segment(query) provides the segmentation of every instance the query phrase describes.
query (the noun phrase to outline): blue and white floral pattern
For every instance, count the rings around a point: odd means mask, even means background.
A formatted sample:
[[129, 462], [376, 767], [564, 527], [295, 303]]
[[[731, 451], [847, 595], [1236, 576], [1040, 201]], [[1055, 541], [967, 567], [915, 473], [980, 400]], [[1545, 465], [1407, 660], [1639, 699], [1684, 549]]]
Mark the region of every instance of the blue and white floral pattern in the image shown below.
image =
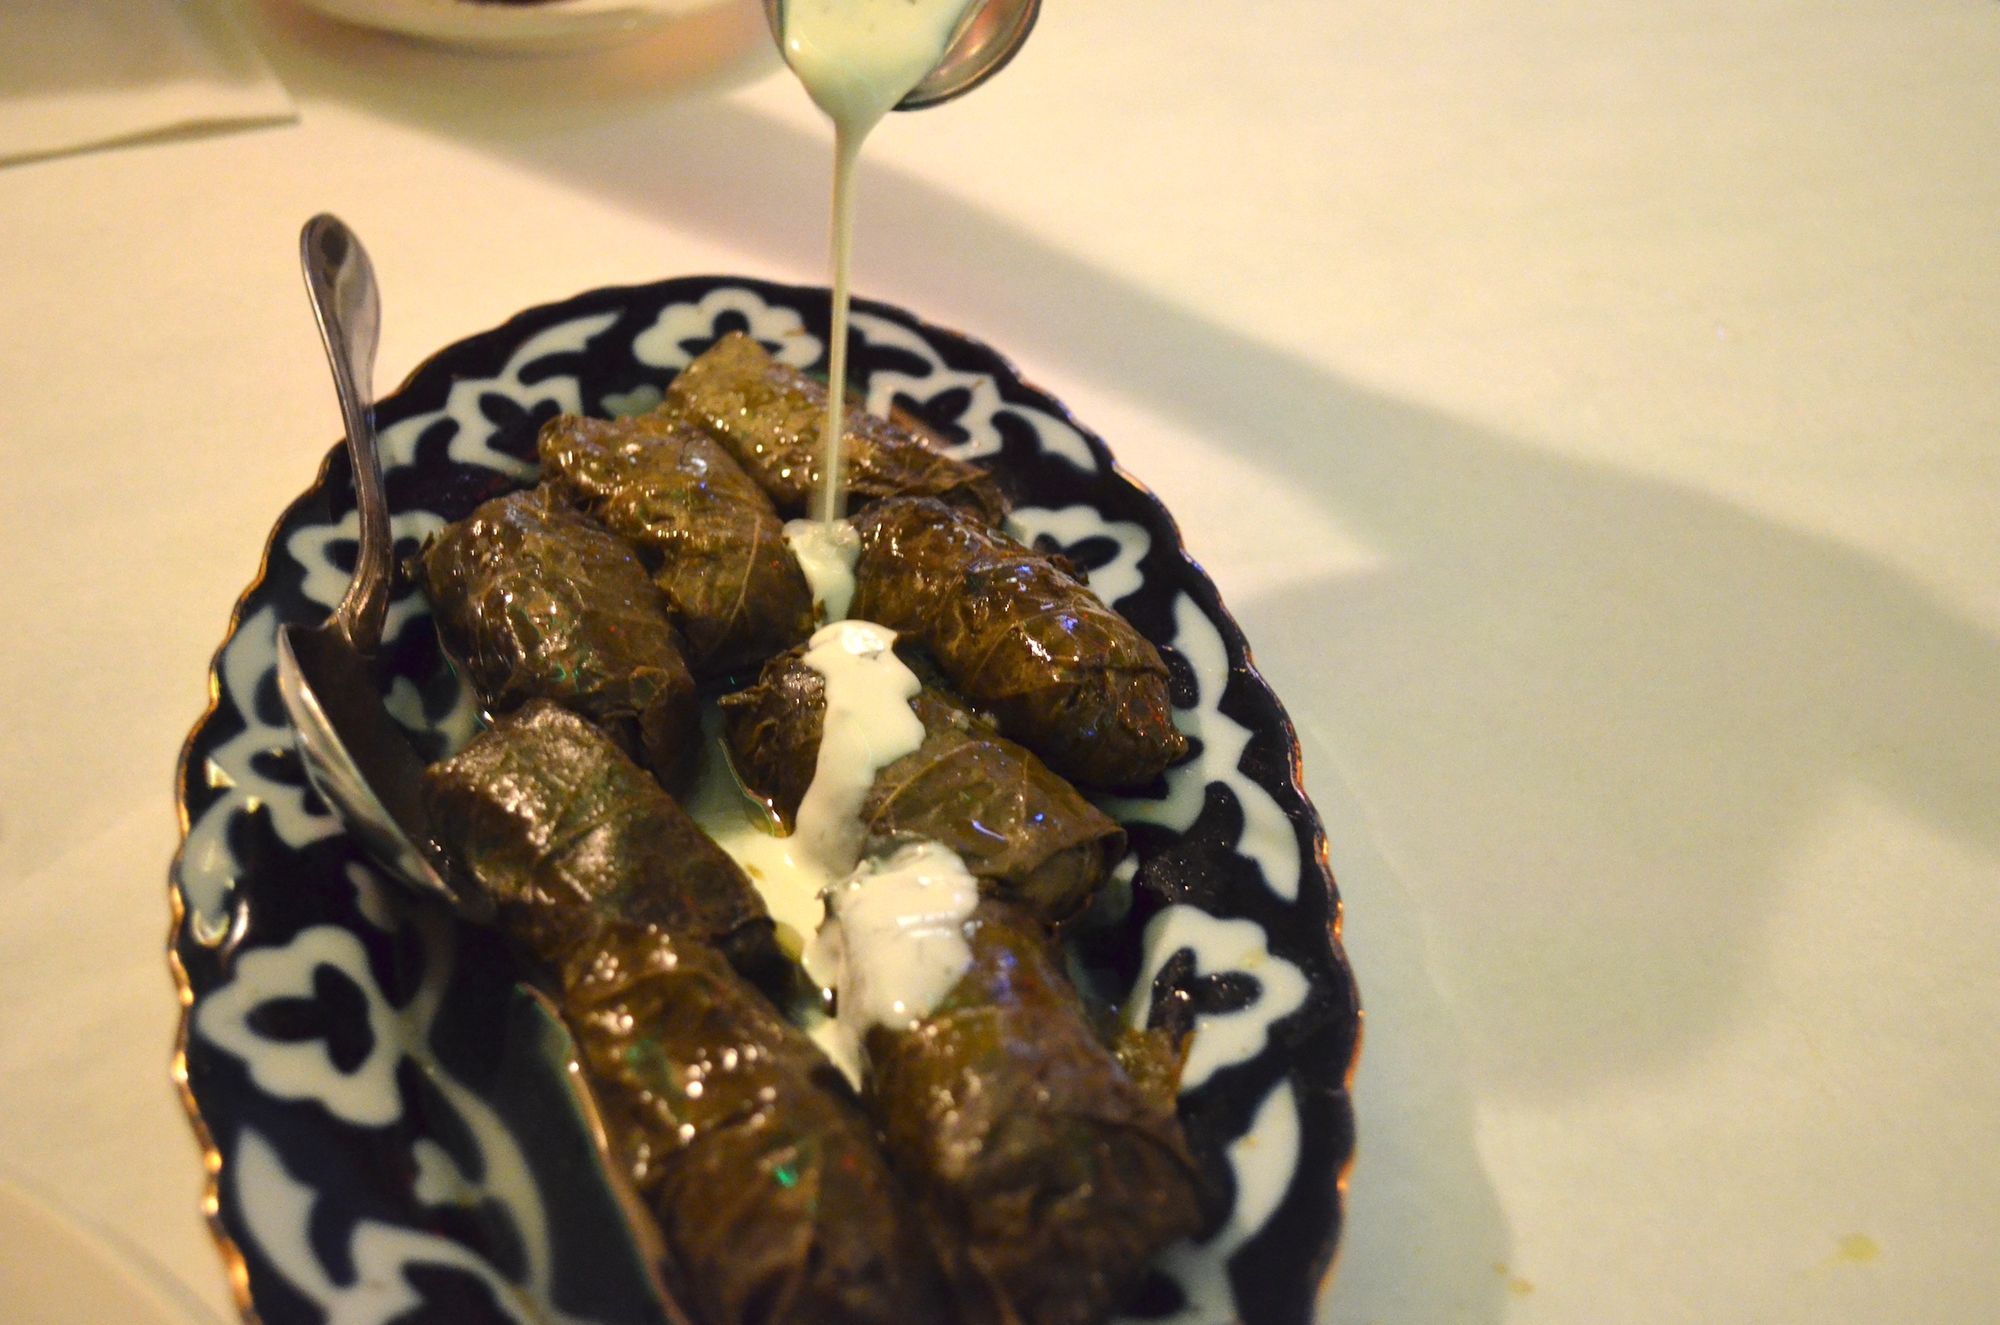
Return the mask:
[[[174, 868], [171, 961], [188, 999], [179, 1064], [190, 1109], [212, 1154], [214, 1226], [245, 1299], [265, 1324], [469, 1321], [637, 1323], [660, 1320], [650, 1276], [597, 1163], [592, 1129], [569, 1088], [563, 1031], [515, 981], [494, 937], [408, 900], [377, 876], [305, 782], [273, 679], [278, 625], [320, 620], [344, 590], [356, 535], [351, 476], [339, 450], [281, 519], [214, 663], [214, 703], [188, 740], [179, 781], [187, 834]], [[852, 362], [873, 410], [909, 409], [1001, 476], [1016, 498], [1015, 532], [1089, 568], [1093, 585], [1161, 646], [1172, 668], [1177, 720], [1200, 751], [1145, 795], [1105, 802], [1132, 834], [1128, 907], [1078, 943], [1076, 968], [1134, 1019], [1193, 1027], [1180, 1107], [1193, 1145], [1222, 1198], [1205, 1234], [1166, 1252], [1129, 1319], [1190, 1325], [1305, 1322], [1334, 1251], [1353, 1134], [1348, 1088], [1360, 1020], [1318, 822], [1297, 784], [1297, 742], [1209, 581], [1185, 554], [1162, 507], [1119, 474], [1104, 446], [988, 348], [879, 304], [856, 306]], [[593, 293], [529, 313], [440, 353], [377, 409], [400, 556], [486, 497], [533, 479], [536, 430], [557, 412], [628, 413], [652, 407], [675, 372], [723, 333], [746, 330], [788, 363], [823, 368], [827, 293], [739, 279], [695, 278]], [[458, 747], [473, 731], [474, 706], [440, 656], [422, 597], [400, 584], [383, 648], [390, 708], [431, 757]]]

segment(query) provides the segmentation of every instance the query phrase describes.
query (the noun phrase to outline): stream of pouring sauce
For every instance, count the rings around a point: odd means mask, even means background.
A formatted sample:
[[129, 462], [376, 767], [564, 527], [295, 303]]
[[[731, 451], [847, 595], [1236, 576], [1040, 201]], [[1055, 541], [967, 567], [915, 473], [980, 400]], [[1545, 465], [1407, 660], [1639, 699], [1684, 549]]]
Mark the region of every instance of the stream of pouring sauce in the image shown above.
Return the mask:
[[[786, 60], [836, 129], [830, 254], [833, 268], [828, 408], [822, 427], [823, 479], [807, 519], [788, 522], [785, 532], [827, 624], [811, 637], [804, 661], [825, 678], [825, 711], [815, 771], [788, 837], [773, 836], [769, 824], [745, 814], [748, 800], [730, 775], [706, 777], [688, 807], [696, 819], [751, 875], [781, 931], [813, 980], [836, 995], [836, 1016], [810, 1020], [807, 1030], [858, 1086], [862, 1041], [871, 1025], [915, 1025], [955, 983], [971, 962], [963, 927], [977, 900], [977, 884], [953, 851], [933, 842], [903, 843], [885, 854], [864, 858], [863, 804], [879, 770], [921, 745], [925, 731], [909, 705], [921, 684], [893, 652], [894, 631], [846, 618], [859, 542], [845, 518], [843, 437], [855, 169], [861, 144], [873, 127], [938, 64], [975, 0], [785, 0], [782, 43]], [[727, 766], [719, 739], [711, 747], [711, 765]]]
[[845, 401], [849, 291], [854, 215], [855, 168], [864, 138], [941, 60], [974, 0], [785, 0], [782, 20], [784, 57], [811, 97], [833, 123], [835, 135], [831, 237], [832, 292], [828, 412], [822, 431], [823, 479], [810, 514], [828, 524], [844, 515], [844, 467], [840, 444]]
[[824, 712], [814, 774], [796, 811], [793, 837], [804, 858], [835, 880], [859, 865], [866, 833], [861, 816], [868, 792], [880, 770], [922, 745], [925, 728], [909, 705], [921, 688], [918, 678], [894, 654], [895, 633], [870, 622], [836, 621], [813, 634], [803, 662], [824, 678]]

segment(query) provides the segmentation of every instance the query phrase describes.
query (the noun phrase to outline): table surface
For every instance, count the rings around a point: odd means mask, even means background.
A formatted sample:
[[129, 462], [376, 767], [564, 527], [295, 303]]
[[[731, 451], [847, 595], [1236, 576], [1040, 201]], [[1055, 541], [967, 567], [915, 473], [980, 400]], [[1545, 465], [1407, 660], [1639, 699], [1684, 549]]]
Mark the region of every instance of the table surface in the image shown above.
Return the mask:
[[[863, 166], [857, 288], [993, 342], [1071, 406], [1173, 510], [1299, 727], [1307, 786], [1325, 819], [1368, 1018], [1345, 1254], [1323, 1312], [1331, 1322], [1986, 1322], [2000, 1293], [2000, 957], [2000, 246], [2000, 8], [1987, 1], [1277, 0], [1235, 7], [1052, 3], [1015, 66], [976, 96], [884, 127]], [[333, 209], [365, 236], [387, 290], [379, 380], [392, 384], [432, 350], [524, 307], [599, 286], [702, 271], [822, 280], [829, 135], [741, 0], [604, 57], [517, 61], [444, 54], [248, 0], [244, 18], [301, 109], [295, 126], [191, 137], [0, 170], [0, 420], [4, 420], [0, 673], [0, 1156], [223, 1313], [229, 1299], [198, 1210], [202, 1168], [166, 1071], [177, 1010], [163, 958], [175, 751], [205, 703], [205, 668], [278, 510], [308, 482], [338, 423], [294, 266], [298, 224]]]

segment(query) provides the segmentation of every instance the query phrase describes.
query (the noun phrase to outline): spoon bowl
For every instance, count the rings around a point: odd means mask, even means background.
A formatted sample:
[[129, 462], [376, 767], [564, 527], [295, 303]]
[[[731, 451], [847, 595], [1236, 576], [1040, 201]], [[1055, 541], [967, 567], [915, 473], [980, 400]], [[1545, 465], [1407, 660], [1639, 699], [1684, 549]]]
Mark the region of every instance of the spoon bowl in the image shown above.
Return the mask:
[[[1040, 0], [979, 0], [961, 21], [941, 60], [893, 109], [905, 111], [924, 109], [961, 96], [995, 75], [1018, 52], [1038, 18]], [[787, 0], [763, 0], [768, 27], [782, 50], [784, 42], [784, 10]]]

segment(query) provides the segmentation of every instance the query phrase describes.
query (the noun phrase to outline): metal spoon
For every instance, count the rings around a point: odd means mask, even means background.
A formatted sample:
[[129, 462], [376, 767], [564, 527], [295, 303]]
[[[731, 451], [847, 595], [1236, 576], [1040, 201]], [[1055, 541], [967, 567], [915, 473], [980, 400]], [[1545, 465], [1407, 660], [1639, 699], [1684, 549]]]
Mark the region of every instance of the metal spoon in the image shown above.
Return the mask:
[[[894, 109], [904, 111], [925, 109], [964, 94], [997, 73], [1020, 49], [1038, 17], [1040, 0], [982, 0], [965, 16], [943, 58]], [[784, 42], [784, 7], [788, 0], [763, 0], [767, 22], [782, 50]]]
[[293, 721], [306, 774], [366, 851], [398, 880], [477, 918], [488, 910], [478, 894], [454, 889], [437, 860], [420, 794], [423, 765], [406, 735], [385, 710], [372, 668], [388, 604], [393, 543], [372, 415], [372, 379], [381, 308], [372, 266], [357, 237], [335, 216], [323, 214], [306, 223], [300, 238], [301, 266], [340, 402], [359, 515], [359, 547], [352, 582], [332, 614], [318, 627], [283, 625], [279, 631], [278, 674], [280, 695]]

